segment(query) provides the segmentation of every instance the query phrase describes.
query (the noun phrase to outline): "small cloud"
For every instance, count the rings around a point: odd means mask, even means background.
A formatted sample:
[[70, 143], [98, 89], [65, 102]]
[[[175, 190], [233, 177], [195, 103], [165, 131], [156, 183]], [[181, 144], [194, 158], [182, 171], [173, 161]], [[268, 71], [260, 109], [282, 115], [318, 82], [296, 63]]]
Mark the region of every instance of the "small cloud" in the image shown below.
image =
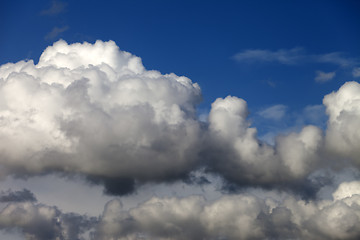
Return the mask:
[[360, 77], [360, 67], [357, 67], [353, 69], [352, 73], [353, 77]]
[[260, 49], [250, 50], [246, 50], [242, 52], [236, 54], [233, 58], [238, 61], [242, 61], [271, 62], [277, 62], [283, 64], [289, 65], [298, 63], [303, 57], [303, 53], [302, 55], [303, 49], [301, 48], [295, 48], [291, 49], [281, 49], [276, 51], [264, 50]]
[[321, 83], [327, 82], [331, 80], [335, 77], [336, 73], [334, 72], [328, 72], [328, 73], [321, 71], [316, 71], [316, 75], [315, 80], [316, 82]]
[[45, 36], [45, 40], [50, 40], [54, 39], [62, 33], [68, 30], [70, 28], [67, 26], [66, 26], [59, 28], [60, 27], [55, 27]]
[[51, 5], [50, 8], [44, 10], [40, 13], [41, 15], [54, 16], [59, 14], [65, 11], [67, 4], [67, 3], [55, 0], [53, 0]]
[[283, 118], [286, 112], [287, 107], [285, 105], [279, 104], [278, 104], [265, 109], [257, 113], [262, 117], [268, 119], [275, 120], [279, 120]]

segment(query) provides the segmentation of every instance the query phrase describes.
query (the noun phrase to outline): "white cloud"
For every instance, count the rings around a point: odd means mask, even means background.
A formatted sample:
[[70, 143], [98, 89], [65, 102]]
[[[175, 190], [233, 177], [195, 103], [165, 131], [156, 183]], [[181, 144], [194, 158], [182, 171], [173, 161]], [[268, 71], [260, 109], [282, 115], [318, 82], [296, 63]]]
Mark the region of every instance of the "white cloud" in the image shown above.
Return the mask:
[[287, 108], [285, 105], [279, 104], [267, 108], [258, 112], [258, 114], [262, 117], [266, 119], [275, 120], [277, 121], [282, 119], [284, 116], [286, 112]]
[[321, 83], [327, 82], [331, 80], [335, 77], [336, 73], [334, 72], [328, 72], [328, 73], [321, 71], [316, 71], [316, 74], [315, 81]]
[[[156, 71], [147, 71], [143, 66], [140, 58], [119, 50], [114, 42], [100, 42], [68, 45], [65, 41], [58, 41], [43, 52], [37, 65], [31, 61], [6, 64], [0, 67], [0, 77], [3, 82], [0, 88], [1, 98], [0, 121], [2, 128], [0, 139], [7, 143], [1, 145], [1, 163], [5, 166], [2, 174], [38, 174], [54, 171], [85, 174], [90, 180], [109, 186], [108, 191], [112, 193], [125, 193], [133, 190], [135, 181], [158, 181], [183, 177], [195, 164], [200, 130], [196, 115], [195, 107], [201, 98], [200, 88], [189, 79], [171, 74], [163, 75]], [[118, 190], [118, 185], [125, 188]]]

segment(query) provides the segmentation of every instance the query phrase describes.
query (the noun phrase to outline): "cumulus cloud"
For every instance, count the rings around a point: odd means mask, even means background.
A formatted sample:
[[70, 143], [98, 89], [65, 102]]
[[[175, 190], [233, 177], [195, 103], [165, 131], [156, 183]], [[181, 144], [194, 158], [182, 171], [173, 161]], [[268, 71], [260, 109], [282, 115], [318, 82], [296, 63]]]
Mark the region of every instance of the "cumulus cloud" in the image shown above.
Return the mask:
[[316, 82], [323, 83], [331, 80], [335, 77], [336, 73], [334, 72], [328, 72], [328, 73], [321, 71], [316, 71], [316, 75], [315, 80]]
[[[82, 175], [92, 183], [105, 185], [105, 193], [121, 195], [133, 192], [137, 186], [147, 182], [169, 182], [181, 179], [190, 180], [192, 172], [200, 168], [222, 176], [232, 186], [258, 186], [269, 188], [289, 189], [301, 192], [305, 195], [314, 195], [319, 186], [310, 179], [311, 174], [324, 167], [334, 167], [359, 166], [359, 147], [360, 133], [358, 129], [360, 88], [357, 82], [347, 83], [337, 91], [326, 96], [324, 102], [329, 119], [325, 132], [315, 126], [306, 126], [299, 131], [276, 137], [274, 147], [258, 139], [256, 130], [249, 121], [247, 103], [238, 97], [219, 98], [213, 104], [206, 123], [197, 118], [196, 107], [201, 99], [201, 91], [199, 86], [186, 77], [145, 69], [140, 58], [119, 49], [114, 42], [79, 43], [69, 44], [62, 40], [45, 49], [36, 65], [33, 61], [21, 61], [0, 66], [0, 138], [3, 143], [0, 147], [1, 176], [32, 176], [59, 172], [63, 174]], [[287, 108], [283, 105], [275, 105], [259, 113], [265, 118], [277, 120], [283, 117]]]
[[133, 190], [135, 182], [154, 181], [165, 181], [183, 177], [195, 166], [200, 127], [196, 117], [195, 107], [202, 97], [199, 86], [187, 78], [169, 74], [163, 75], [157, 71], [147, 71], [143, 66], [140, 58], [119, 50], [115, 43], [98, 41], [94, 44], [85, 43], [68, 45], [65, 41], [59, 41], [44, 51], [37, 65], [31, 61], [6, 64], [0, 67], [1, 92], [0, 122], [1, 126], [0, 137], [4, 143], [0, 146], [1, 154], [1, 164], [5, 166], [2, 172], [3, 176], [10, 174], [32, 175], [48, 173], [55, 171], [73, 174], [82, 173], [94, 182], [106, 184], [109, 193], [125, 193]]
[[80, 236], [93, 227], [97, 220], [95, 218], [91, 218], [73, 213], [62, 213], [58, 208], [40, 204], [36, 204], [29, 202], [25, 202], [21, 203], [11, 203], [1, 210], [0, 215], [0, 230], [8, 230], [15, 229], [20, 231], [26, 239], [33, 240], [51, 240], [74, 239], [85, 239]]
[[[326, 107], [326, 111], [329, 117], [327, 130], [326, 131], [326, 135], [327, 151], [336, 155], [336, 157], [346, 160], [351, 160], [358, 168], [360, 165], [360, 150], [359, 146], [360, 136], [360, 84], [356, 82], [347, 82], [336, 92], [331, 93], [324, 97], [323, 102]], [[348, 165], [350, 163], [346, 161]]]
[[307, 202], [298, 199], [294, 196], [285, 194], [282, 199], [273, 197], [272, 192], [267, 192], [263, 198], [250, 194], [228, 195], [214, 201], [208, 201], [200, 196], [192, 196], [185, 198], [153, 198], [135, 208], [124, 212], [120, 200], [113, 200], [107, 204], [95, 234], [96, 239], [205, 239], [318, 239], [357, 239], [360, 235], [360, 203], [359, 186], [359, 182], [343, 182], [333, 194], [333, 200], [311, 201]]

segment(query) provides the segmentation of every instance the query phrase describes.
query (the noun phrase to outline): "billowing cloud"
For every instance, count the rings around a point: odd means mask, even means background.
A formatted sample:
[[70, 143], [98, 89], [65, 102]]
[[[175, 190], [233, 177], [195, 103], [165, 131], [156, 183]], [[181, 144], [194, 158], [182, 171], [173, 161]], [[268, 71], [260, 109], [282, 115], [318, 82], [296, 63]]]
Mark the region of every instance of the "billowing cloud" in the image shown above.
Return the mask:
[[[200, 87], [187, 78], [173, 74], [162, 74], [157, 71], [144, 69], [140, 58], [118, 49], [114, 42], [79, 43], [69, 44], [61, 40], [46, 49], [37, 64], [32, 61], [21, 61], [0, 66], [0, 138], [3, 143], [0, 147], [1, 176], [30, 176], [48, 174], [56, 172], [66, 175], [81, 175], [91, 182], [104, 185], [106, 193], [120, 195], [130, 193], [142, 183], [169, 182], [181, 179], [189, 179], [190, 174], [200, 168], [222, 176], [231, 186], [254, 186], [292, 190], [312, 197], [321, 184], [311, 181], [311, 174], [325, 167], [336, 167], [359, 166], [359, 146], [360, 136], [358, 120], [360, 116], [358, 100], [360, 96], [359, 84], [355, 82], [347, 83], [337, 91], [326, 96], [324, 102], [329, 119], [325, 132], [318, 127], [309, 125], [299, 131], [276, 137], [274, 147], [258, 139], [257, 132], [248, 119], [247, 102], [237, 97], [218, 98], [212, 105], [207, 121], [198, 121], [196, 107], [201, 99]], [[285, 114], [285, 105], [276, 105], [263, 111], [262, 116], [269, 119], [280, 119]]]
[[316, 75], [315, 80], [316, 82], [323, 83], [331, 80], [335, 77], [336, 73], [334, 72], [328, 72], [328, 73], [321, 71], [316, 71]]
[[147, 71], [143, 66], [140, 58], [119, 50], [115, 43], [98, 41], [93, 45], [88, 43], [68, 45], [65, 41], [59, 41], [44, 51], [36, 65], [31, 61], [6, 64], [0, 67], [1, 92], [0, 119], [1, 128], [0, 137], [3, 142], [0, 149], [3, 176], [10, 174], [33, 175], [53, 172], [78, 173], [85, 175], [92, 181], [105, 184], [109, 193], [125, 193], [133, 190], [133, 186], [136, 182], [151, 181], [164, 181], [183, 177], [195, 166], [200, 127], [196, 118], [195, 106], [201, 99], [200, 87], [189, 79], [171, 74], [163, 75], [156, 71]]
[[333, 199], [306, 202], [290, 195], [286, 195], [281, 199], [274, 198], [269, 191], [263, 198], [250, 194], [242, 194], [225, 196], [215, 201], [208, 201], [200, 196], [193, 196], [186, 198], [153, 198], [137, 207], [127, 211], [123, 210], [120, 200], [113, 200], [107, 204], [95, 234], [96, 239], [201, 239], [302, 239], [357, 239], [360, 235], [360, 207], [359, 182], [343, 182], [333, 194]]
[[326, 107], [326, 111], [329, 117], [328, 123], [328, 127], [326, 131], [326, 141], [327, 151], [333, 154], [338, 158], [344, 159], [346, 164], [354, 163], [358, 168], [360, 165], [360, 150], [359, 146], [360, 136], [360, 84], [356, 82], [347, 82], [337, 91], [325, 96], [323, 102]]

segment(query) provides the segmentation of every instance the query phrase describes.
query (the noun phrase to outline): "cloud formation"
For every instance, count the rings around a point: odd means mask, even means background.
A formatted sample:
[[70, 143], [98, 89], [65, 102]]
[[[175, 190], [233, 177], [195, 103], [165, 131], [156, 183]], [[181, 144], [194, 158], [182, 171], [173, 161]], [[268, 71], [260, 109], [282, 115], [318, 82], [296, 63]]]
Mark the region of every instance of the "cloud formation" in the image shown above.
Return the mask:
[[1, 127], [0, 138], [7, 143], [1, 145], [1, 162], [5, 167], [1, 175], [13, 174], [32, 175], [54, 172], [60, 172], [86, 175], [92, 182], [103, 183], [107, 186], [110, 193], [125, 193], [133, 190], [134, 182], [155, 181], [166, 181], [183, 177], [194, 167], [200, 128], [199, 122], [195, 119], [196, 115], [195, 108], [201, 97], [200, 87], [189, 79], [171, 74], [163, 75], [156, 71], [147, 71], [143, 66], [140, 58], [119, 50], [115, 43], [98, 41], [93, 45], [88, 43], [68, 45], [65, 41], [59, 41], [44, 51], [36, 65], [31, 61], [6, 64], [0, 67], [1, 88]]
[[249, 194], [244, 194], [225, 196], [215, 201], [210, 202], [200, 196], [193, 196], [186, 198], [154, 198], [128, 211], [123, 211], [120, 200], [113, 200], [107, 204], [95, 234], [96, 239], [172, 239], [180, 240], [185, 239], [311, 239], [357, 239], [360, 235], [360, 182], [343, 182], [333, 194], [333, 200], [326, 200], [306, 202], [290, 195], [285, 195], [282, 200], [274, 198], [268, 191], [266, 197], [259, 197]]
[[[0, 137], [3, 143], [0, 147], [1, 176], [33, 176], [57, 172], [66, 175], [81, 175], [92, 183], [105, 185], [105, 193], [119, 195], [132, 193], [138, 185], [149, 182], [168, 182], [189, 178], [190, 174], [200, 168], [222, 176], [231, 186], [255, 186], [300, 191], [305, 196], [313, 196], [321, 185], [312, 182], [310, 176], [325, 167], [340, 167], [359, 166], [359, 148], [360, 134], [358, 130], [360, 86], [357, 82], [348, 82], [337, 91], [325, 96], [324, 103], [329, 119], [326, 132], [315, 126], [306, 126], [300, 131], [276, 137], [274, 147], [258, 139], [257, 132], [248, 119], [247, 102], [237, 97], [218, 98], [212, 105], [207, 122], [197, 120], [196, 107], [201, 99], [200, 87], [187, 78], [173, 74], [162, 74], [157, 71], [144, 69], [140, 58], [118, 49], [115, 43], [98, 41], [94, 44], [84, 43], [68, 44], [62, 40], [45, 49], [37, 65], [32, 61], [5, 64], [0, 67], [0, 122], [1, 126]], [[282, 105], [276, 105], [262, 112], [263, 117], [276, 120], [284, 116], [286, 108]]]
[[[124, 209], [118, 199], [109, 202], [98, 219], [74, 213], [65, 213], [56, 207], [38, 203], [35, 196], [28, 190], [0, 192], [0, 203], [5, 206], [0, 213], [0, 230], [19, 229], [27, 239], [84, 239], [85, 232], [92, 239], [263, 239], [359, 239], [360, 182], [356, 181], [343, 181], [332, 194], [332, 199], [318, 199], [319, 190], [334, 184], [332, 177], [325, 172], [348, 168], [359, 170], [360, 114], [360, 83], [347, 81], [340, 89], [325, 96], [323, 102], [324, 106], [314, 106], [304, 110], [310, 117], [325, 107], [329, 118], [325, 130], [311, 125], [303, 127], [300, 131], [278, 136], [272, 146], [258, 139], [256, 130], [248, 119], [249, 111], [245, 100], [232, 96], [217, 99], [212, 105], [207, 121], [198, 121], [196, 108], [201, 99], [201, 91], [199, 86], [186, 77], [145, 69], [140, 58], [119, 49], [114, 42], [79, 43], [69, 44], [62, 40], [45, 49], [36, 65], [32, 60], [0, 65], [0, 136], [0, 176], [4, 178], [10, 175], [25, 177], [56, 173], [64, 175], [80, 175], [92, 183], [104, 185], [106, 193], [116, 195], [130, 194], [142, 183], [166, 183], [178, 180], [187, 180], [193, 184], [201, 184], [210, 182], [205, 178], [195, 178], [194, 172], [200, 169], [207, 173], [222, 177], [225, 181], [224, 189], [238, 194], [225, 194], [222, 198], [210, 201], [201, 196], [192, 196], [185, 198], [153, 198], [132, 209]], [[263, 117], [276, 120], [285, 115], [285, 105], [276, 105], [261, 112]], [[256, 187], [265, 192], [262, 197], [238, 191]]]

